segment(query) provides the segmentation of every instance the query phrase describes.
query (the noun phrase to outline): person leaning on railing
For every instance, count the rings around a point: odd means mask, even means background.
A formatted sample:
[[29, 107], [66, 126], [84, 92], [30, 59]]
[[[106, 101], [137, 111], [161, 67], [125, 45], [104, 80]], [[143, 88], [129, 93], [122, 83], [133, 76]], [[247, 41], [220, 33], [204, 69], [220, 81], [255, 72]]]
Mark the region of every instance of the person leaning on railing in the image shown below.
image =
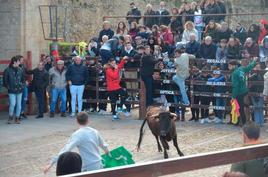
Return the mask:
[[[124, 57], [117, 66], [115, 59], [110, 59], [108, 64], [107, 64], [104, 66], [105, 70], [107, 86], [107, 90], [111, 101], [111, 105], [113, 116], [112, 120], [117, 120], [119, 119], [118, 115], [122, 112], [122, 108], [124, 104], [125, 105], [127, 109], [127, 111], [124, 115], [128, 117], [130, 114], [130, 105], [125, 103], [127, 97], [127, 93], [125, 89], [123, 89], [120, 85], [120, 72], [123, 68], [128, 59], [128, 57]], [[120, 103], [118, 104], [115, 103], [119, 100], [119, 95], [120, 97]], [[116, 107], [117, 105], [117, 109], [116, 111]]]
[[145, 51], [141, 58], [141, 68], [140, 70], [141, 78], [143, 81], [145, 86], [146, 92], [146, 105], [147, 107], [153, 104], [153, 97], [152, 99], [153, 93], [153, 87], [152, 89], [153, 82], [153, 78], [152, 76], [154, 72], [154, 67], [157, 61], [153, 55], [151, 54], [151, 50], [149, 45], [145, 46]]
[[232, 88], [232, 99], [236, 99], [237, 100], [240, 107], [239, 111], [240, 113], [240, 118], [242, 122], [243, 126], [246, 122], [246, 118], [245, 111], [244, 109], [246, 105], [245, 104], [244, 99], [247, 95], [248, 94], [248, 90], [246, 82], [246, 77], [245, 75], [251, 71], [256, 65], [256, 62], [258, 58], [254, 58], [252, 62], [247, 66], [242, 66], [238, 67], [238, 62], [235, 60], [230, 61], [228, 65], [229, 70], [233, 73], [231, 74]]

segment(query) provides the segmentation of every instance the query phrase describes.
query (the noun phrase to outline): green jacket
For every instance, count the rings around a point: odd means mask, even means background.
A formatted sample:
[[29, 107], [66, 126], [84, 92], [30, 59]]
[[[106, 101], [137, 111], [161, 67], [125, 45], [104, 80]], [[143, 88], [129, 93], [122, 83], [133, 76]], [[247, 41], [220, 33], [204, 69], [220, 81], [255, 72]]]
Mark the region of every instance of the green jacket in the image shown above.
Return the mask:
[[254, 159], [256, 160], [247, 161], [234, 164], [232, 164], [231, 169], [231, 171], [240, 172], [247, 174], [250, 177], [266, 177], [265, 174], [264, 163], [264, 159]]
[[245, 75], [251, 71], [256, 65], [256, 62], [254, 61], [249, 64], [249, 65], [245, 67], [243, 66], [236, 68], [233, 72], [231, 76], [232, 86], [232, 98], [237, 98], [238, 95], [240, 95], [244, 94], [248, 92], [248, 89], [246, 83], [246, 77]]

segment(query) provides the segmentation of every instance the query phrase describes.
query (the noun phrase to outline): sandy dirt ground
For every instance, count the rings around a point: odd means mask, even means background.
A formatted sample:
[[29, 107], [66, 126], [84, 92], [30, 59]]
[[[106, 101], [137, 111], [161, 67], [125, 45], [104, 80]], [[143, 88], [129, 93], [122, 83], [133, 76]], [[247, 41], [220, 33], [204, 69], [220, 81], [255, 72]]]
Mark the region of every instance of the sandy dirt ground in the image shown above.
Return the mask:
[[[0, 177], [46, 177], [55, 176], [55, 166], [46, 176], [41, 171], [51, 157], [59, 152], [59, 151], [67, 141], [69, 136], [77, 127], [74, 119], [69, 117], [65, 118], [56, 117], [52, 119], [46, 118], [37, 120], [32, 117], [23, 121], [21, 125], [9, 125], [5, 124], [6, 114], [0, 114]], [[115, 122], [111, 122], [111, 116], [102, 116], [91, 113], [91, 126], [99, 130], [101, 134], [108, 144], [110, 149], [112, 149], [122, 145], [132, 152], [134, 160], [138, 163], [156, 160], [163, 159], [163, 154], [158, 152], [155, 139], [147, 126], [140, 152], [136, 152], [135, 148], [138, 140], [139, 131], [142, 121], [134, 119], [125, 119]], [[195, 154], [239, 147], [242, 145], [241, 134], [241, 129], [233, 126], [224, 124], [220, 125], [210, 124], [203, 124], [185, 121], [187, 122], [176, 122], [178, 137], [178, 143], [180, 148], [185, 155]], [[169, 175], [169, 177], [220, 177], [224, 172], [229, 170], [230, 165], [211, 168], [184, 173]], [[170, 142], [171, 149], [168, 151], [170, 158], [178, 156], [175, 149]], [[267, 127], [262, 127], [262, 138], [265, 143], [268, 140], [266, 131]]]

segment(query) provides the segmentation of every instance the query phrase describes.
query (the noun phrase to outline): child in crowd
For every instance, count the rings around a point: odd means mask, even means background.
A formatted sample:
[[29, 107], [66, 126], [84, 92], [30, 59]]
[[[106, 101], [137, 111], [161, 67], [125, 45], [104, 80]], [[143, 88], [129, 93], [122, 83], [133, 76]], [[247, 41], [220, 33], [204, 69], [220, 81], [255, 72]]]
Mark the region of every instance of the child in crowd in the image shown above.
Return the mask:
[[[201, 105], [206, 106], [208, 106], [207, 108], [201, 108], [201, 118], [200, 123], [202, 123], [209, 122], [209, 105], [211, 100], [210, 97], [206, 96], [201, 96], [199, 97], [200, 99]], [[201, 81], [205, 81], [207, 82], [211, 76], [211, 75], [205, 72], [201, 72], [203, 73], [199, 75], [196, 80]], [[197, 90], [199, 92], [209, 92], [211, 91], [211, 87], [205, 84], [201, 85], [198, 85]], [[205, 71], [210, 69], [206, 66], [205, 65], [202, 69], [202, 71]]]
[[[226, 60], [227, 58], [227, 41], [225, 39], [221, 39], [220, 42], [220, 44], [217, 49], [216, 54], [216, 60]], [[228, 68], [228, 64], [224, 63], [216, 65], [219, 67], [220, 67], [221, 70], [227, 70]]]
[[[216, 108], [214, 109], [215, 111], [215, 115], [214, 122], [217, 123], [222, 123], [223, 121], [224, 116], [223, 113], [223, 109], [222, 109], [225, 105], [225, 99], [222, 97], [219, 96], [215, 98], [215, 104]], [[221, 82], [225, 82], [225, 76], [221, 74], [217, 73], [217, 72], [221, 71], [218, 69], [220, 69], [219, 67], [215, 67], [214, 72], [215, 73], [212, 78], [209, 78], [208, 81], [213, 83], [218, 84]], [[225, 86], [219, 85], [217, 85], [213, 87], [213, 93], [219, 94], [221, 93], [225, 93], [226, 91]]]

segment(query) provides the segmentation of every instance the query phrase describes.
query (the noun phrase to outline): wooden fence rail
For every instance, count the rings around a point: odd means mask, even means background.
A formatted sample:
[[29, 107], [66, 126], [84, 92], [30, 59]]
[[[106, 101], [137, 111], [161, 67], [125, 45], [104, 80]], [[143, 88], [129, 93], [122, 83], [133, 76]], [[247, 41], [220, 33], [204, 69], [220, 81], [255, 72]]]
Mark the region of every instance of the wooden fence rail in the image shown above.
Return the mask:
[[262, 145], [257, 145], [226, 150], [206, 153], [181, 157], [174, 158], [165, 160], [161, 160], [150, 162], [143, 163], [121, 167], [114, 168], [110, 169], [105, 169], [96, 171], [80, 173], [81, 174], [68, 175], [65, 177], [154, 177], [172, 174], [184, 172], [212, 167], [245, 161], [262, 158], [268, 157], [268, 144], [260, 144]]

